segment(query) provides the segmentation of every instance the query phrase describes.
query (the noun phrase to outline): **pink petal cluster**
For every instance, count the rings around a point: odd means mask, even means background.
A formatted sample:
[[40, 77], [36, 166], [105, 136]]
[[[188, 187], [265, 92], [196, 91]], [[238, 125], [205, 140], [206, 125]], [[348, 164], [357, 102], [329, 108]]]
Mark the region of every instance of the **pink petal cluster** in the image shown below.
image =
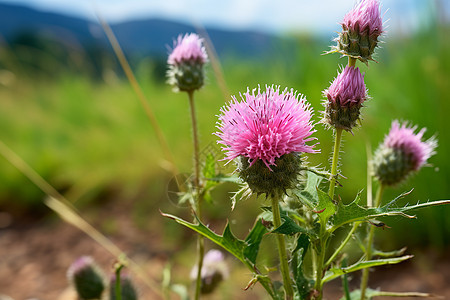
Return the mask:
[[249, 90], [241, 97], [243, 101], [239, 102], [233, 95], [233, 101], [229, 105], [222, 108], [218, 126], [219, 131], [216, 135], [221, 139], [219, 143], [223, 144], [226, 152], [226, 159], [232, 160], [241, 155], [248, 158], [251, 165], [259, 159], [270, 169], [270, 165], [275, 165], [275, 160], [285, 154], [296, 152], [305, 152], [312, 153], [317, 151], [305, 143], [315, 139], [310, 137], [314, 131], [311, 119], [313, 112], [305, 98], [293, 90], [288, 91], [287, 89], [280, 93], [280, 86], [266, 86], [266, 90], [261, 92], [260, 88], [253, 90], [251, 94]]
[[208, 59], [206, 51], [203, 45], [203, 40], [197, 34], [191, 33], [192, 34], [179, 35], [177, 39], [174, 43], [174, 47], [168, 58], [168, 64], [174, 65], [179, 64], [186, 61], [194, 61], [202, 64], [206, 63]]
[[432, 138], [424, 142], [422, 140], [423, 135], [426, 130], [424, 127], [416, 134], [414, 133], [418, 126], [412, 127], [408, 127], [407, 123], [400, 124], [397, 120], [393, 121], [393, 122], [389, 133], [384, 140], [384, 146], [389, 148], [400, 149], [406, 156], [411, 158], [413, 171], [417, 171], [427, 162], [428, 158], [434, 154], [434, 150], [437, 146], [436, 140]]
[[337, 104], [341, 106], [350, 106], [358, 104], [362, 104], [367, 98], [367, 92], [366, 87], [364, 81], [364, 77], [359, 70], [359, 68], [355, 68], [350, 66], [346, 66], [342, 72], [336, 77], [328, 89], [324, 93], [330, 102]]
[[347, 29], [354, 31], [358, 30], [362, 33], [368, 29], [369, 31], [369, 35], [376, 33], [381, 34], [383, 29], [382, 20], [380, 10], [380, 6], [378, 0], [362, 0], [349, 12], [345, 16], [343, 20], [342, 25]]

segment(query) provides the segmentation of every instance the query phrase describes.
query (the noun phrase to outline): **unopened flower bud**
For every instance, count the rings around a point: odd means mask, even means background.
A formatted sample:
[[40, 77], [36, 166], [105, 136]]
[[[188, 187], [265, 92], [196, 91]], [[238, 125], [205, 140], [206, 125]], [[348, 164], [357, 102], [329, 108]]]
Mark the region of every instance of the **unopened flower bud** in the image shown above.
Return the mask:
[[201, 88], [204, 83], [204, 73], [203, 66], [208, 60], [205, 48], [202, 44], [202, 39], [196, 34], [191, 33], [184, 36], [179, 35], [173, 49], [168, 58], [169, 69], [167, 73], [168, 79], [168, 83], [174, 86], [177, 90], [184, 91], [193, 91]]
[[346, 66], [340, 74], [336, 77], [327, 90], [323, 93], [326, 98], [324, 104], [325, 108], [324, 117], [322, 122], [331, 126], [331, 127], [344, 129], [351, 132], [353, 127], [357, 126], [357, 122], [360, 118], [360, 110], [364, 102], [368, 97], [366, 87], [364, 82], [364, 78], [359, 69], [351, 66]]
[[378, 43], [378, 37], [383, 33], [383, 27], [379, 4], [378, 0], [362, 0], [349, 12], [346, 14], [342, 23], [342, 32], [339, 33], [339, 37], [335, 39], [337, 45], [332, 47], [331, 52], [337, 52], [343, 55], [358, 59], [366, 64], [368, 63], [368, 60], [373, 60], [372, 55]]
[[[225, 258], [222, 252], [218, 250], [209, 250], [206, 254], [203, 259], [203, 264], [201, 272], [201, 294], [207, 294], [212, 293], [222, 281], [228, 278], [229, 273], [228, 266], [225, 261]], [[192, 280], [196, 281], [198, 271], [198, 267], [194, 266], [191, 272], [190, 276]]]
[[314, 131], [311, 119], [313, 110], [303, 97], [292, 90], [280, 92], [279, 87], [266, 87], [266, 91], [258, 90], [257, 94], [248, 91], [242, 97], [244, 101], [238, 102], [234, 96], [232, 102], [222, 109], [222, 114], [219, 118], [220, 122], [218, 126], [219, 131], [215, 134], [222, 140], [218, 142], [224, 145], [223, 150], [227, 151], [227, 160], [236, 160], [240, 178], [244, 180], [253, 192], [259, 194], [264, 193], [269, 196], [282, 193], [295, 186], [300, 169], [301, 160], [300, 156], [301, 152], [315, 153], [314, 145], [306, 145], [307, 142], [314, 140], [311, 136]]
[[373, 160], [373, 169], [374, 175], [383, 185], [395, 185], [405, 180], [408, 176], [417, 171], [426, 163], [428, 158], [434, 154], [434, 150], [437, 146], [437, 142], [433, 137], [426, 141], [421, 141], [426, 128], [421, 129], [416, 135], [414, 132], [418, 127], [410, 127], [405, 123], [400, 126], [399, 121], [394, 121], [390, 131], [383, 142], [376, 151]]
[[72, 283], [75, 288], [80, 299], [84, 300], [93, 299], [101, 299], [103, 292], [105, 288], [104, 280], [104, 276], [102, 272], [99, 268], [94, 262], [92, 258], [87, 256], [82, 256], [75, 261], [69, 268], [67, 274], [68, 279]]
[[[129, 275], [125, 273], [124, 273], [120, 275], [121, 296], [122, 300], [136, 300], [138, 299], [136, 290], [133, 284]], [[116, 300], [116, 276], [114, 273], [111, 277], [110, 282], [110, 300]]]

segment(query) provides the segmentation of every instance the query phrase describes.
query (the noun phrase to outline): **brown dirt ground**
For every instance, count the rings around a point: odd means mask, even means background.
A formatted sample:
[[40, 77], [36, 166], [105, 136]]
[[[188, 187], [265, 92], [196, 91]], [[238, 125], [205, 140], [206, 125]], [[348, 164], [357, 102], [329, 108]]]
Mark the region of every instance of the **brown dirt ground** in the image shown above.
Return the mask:
[[[4, 299], [1, 295], [7, 295], [16, 300], [75, 300], [66, 278], [66, 270], [73, 260], [82, 255], [91, 255], [104, 270], [110, 270], [114, 260], [109, 253], [78, 229], [55, 218], [47, 219], [41, 220], [33, 220], [29, 222], [14, 220], [7, 226], [0, 227], [0, 300]], [[420, 253], [410, 262], [378, 269], [371, 274], [371, 286], [388, 291], [407, 291], [426, 292], [442, 296], [442, 299], [450, 299], [450, 255], [430, 251]], [[161, 234], [151, 234], [147, 231], [139, 230], [119, 208], [99, 213], [98, 222], [103, 214], [113, 214], [121, 230], [109, 235], [110, 239], [133, 258], [148, 274], [150, 279], [158, 288], [163, 269], [169, 258], [184, 249], [172, 250], [163, 249], [164, 244], [161, 240]], [[250, 277], [247, 272], [234, 268], [231, 274], [232, 282], [222, 284], [220, 290], [207, 299], [265, 299], [263, 291], [258, 286], [246, 292], [243, 288]], [[134, 278], [142, 299], [162, 299], [161, 295], [149, 288], [140, 279]], [[325, 290], [325, 299], [339, 299], [342, 294], [339, 280], [334, 280]], [[180, 270], [185, 276], [190, 270]], [[353, 285], [358, 284], [357, 278], [350, 283]], [[3, 218], [8, 215], [2, 213]]]

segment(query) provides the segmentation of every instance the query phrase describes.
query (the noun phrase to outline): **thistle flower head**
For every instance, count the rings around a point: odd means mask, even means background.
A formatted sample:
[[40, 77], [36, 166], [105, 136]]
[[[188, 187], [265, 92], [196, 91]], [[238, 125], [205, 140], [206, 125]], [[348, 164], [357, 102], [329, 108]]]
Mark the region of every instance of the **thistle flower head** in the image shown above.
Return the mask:
[[314, 145], [306, 145], [307, 142], [314, 140], [311, 136], [314, 131], [311, 119], [313, 112], [305, 98], [293, 90], [285, 90], [281, 93], [279, 87], [267, 86], [265, 92], [258, 88], [241, 95], [242, 100], [240, 103], [233, 95], [233, 101], [223, 108], [219, 117], [218, 131], [216, 134], [220, 139], [219, 143], [224, 145], [223, 149], [226, 153], [226, 159], [230, 161], [237, 158], [241, 178], [248, 183], [252, 191], [259, 193], [273, 193], [272, 185], [278, 184], [281, 190], [291, 187], [294, 175], [298, 174], [299, 158], [298, 154], [302, 152], [315, 153]]
[[375, 175], [383, 184], [390, 185], [394, 185], [401, 182], [414, 172], [419, 170], [435, 152], [434, 151], [437, 146], [437, 142], [433, 137], [426, 141], [422, 141], [423, 135], [426, 129], [424, 128], [417, 133], [415, 133], [417, 126], [411, 127], [406, 123], [401, 124], [397, 121], [393, 121], [391, 129], [383, 142], [376, 151], [373, 162], [373, 168]]
[[382, 19], [381, 17], [379, 1], [377, 0], [362, 0], [350, 11], [346, 14], [341, 24], [344, 28], [363, 33], [368, 30], [369, 35], [376, 34], [381, 34], [383, 29]]
[[167, 73], [168, 79], [168, 83], [174, 86], [176, 90], [185, 91], [193, 91], [202, 87], [204, 83], [204, 73], [203, 66], [208, 60], [205, 48], [203, 45], [203, 41], [197, 34], [191, 33], [183, 36], [179, 35], [177, 39], [174, 43], [174, 47], [168, 58], [168, 62], [169, 68]]
[[[229, 272], [228, 266], [225, 261], [225, 257], [223, 253], [218, 250], [213, 249], [208, 251], [205, 255], [203, 259], [203, 263], [201, 273], [201, 294], [208, 294], [214, 291], [219, 284], [219, 283], [228, 278]], [[192, 268], [190, 276], [192, 280], [196, 280], [197, 276], [198, 268], [197, 264]]]
[[203, 45], [203, 40], [198, 35], [194, 33], [189, 33], [191, 34], [179, 35], [177, 39], [174, 43], [174, 47], [168, 58], [168, 64], [173, 65], [181, 64], [184, 62], [196, 62], [202, 64], [206, 63], [208, 59], [205, 48]]
[[324, 91], [324, 96], [327, 98], [324, 103], [325, 108], [325, 114], [323, 122], [330, 125], [331, 127], [340, 128], [351, 131], [359, 119], [360, 114], [360, 110], [364, 101], [368, 98], [367, 91], [364, 81], [364, 77], [358, 69], [351, 66], [346, 66], [343, 70], [333, 81], [328, 89]]
[[67, 276], [69, 280], [75, 288], [80, 299], [100, 299], [102, 295], [105, 288], [104, 279], [103, 274], [94, 261], [91, 257], [87, 256], [82, 256], [75, 261], [69, 268], [67, 272]]
[[367, 65], [369, 60], [373, 60], [372, 55], [378, 44], [378, 38], [383, 32], [383, 25], [380, 10], [380, 6], [378, 0], [361, 0], [353, 9], [346, 14], [341, 24], [342, 26], [342, 31], [336, 39], [337, 45], [332, 47], [332, 49], [329, 53], [337, 52], [343, 55], [358, 59]]

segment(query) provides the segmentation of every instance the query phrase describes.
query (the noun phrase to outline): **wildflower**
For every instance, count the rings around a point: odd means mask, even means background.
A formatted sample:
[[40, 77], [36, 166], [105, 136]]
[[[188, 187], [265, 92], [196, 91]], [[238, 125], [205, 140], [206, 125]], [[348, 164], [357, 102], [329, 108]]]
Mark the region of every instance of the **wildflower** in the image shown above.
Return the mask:
[[368, 60], [373, 60], [372, 55], [378, 43], [378, 38], [383, 32], [383, 26], [380, 11], [380, 6], [378, 0], [362, 0], [349, 12], [345, 16], [341, 24], [342, 26], [342, 31], [336, 39], [337, 45], [332, 47], [331, 52], [338, 52], [343, 55], [358, 59], [366, 64], [368, 63]]
[[437, 142], [433, 137], [425, 141], [421, 141], [426, 128], [421, 129], [417, 134], [414, 133], [418, 127], [409, 127], [407, 123], [400, 125], [398, 121], [393, 121], [391, 129], [389, 133], [385, 138], [384, 143], [379, 146], [374, 156], [373, 163], [374, 174], [381, 183], [387, 185], [394, 185], [403, 181], [411, 174], [417, 171], [426, 164], [427, 160], [435, 153], [434, 150], [437, 146]]
[[174, 47], [168, 58], [169, 69], [167, 73], [168, 79], [168, 83], [174, 86], [177, 90], [184, 91], [193, 91], [202, 87], [204, 83], [204, 74], [203, 65], [207, 62], [208, 58], [204, 47], [202, 43], [203, 41], [197, 34], [191, 33], [183, 36], [179, 35], [177, 39], [174, 43]]
[[351, 66], [346, 66], [341, 73], [339, 73], [330, 86], [323, 94], [327, 98], [324, 103], [325, 109], [325, 114], [323, 122], [335, 128], [341, 128], [351, 132], [352, 128], [358, 123], [356, 123], [360, 118], [360, 110], [363, 103], [368, 97], [363, 75], [360, 73], [359, 68], [355, 68]]
[[67, 276], [69, 280], [74, 286], [80, 299], [86, 300], [89, 299], [100, 299], [102, 296], [104, 288], [105, 290], [104, 278], [103, 274], [94, 261], [91, 257], [86, 256], [82, 256], [75, 261], [69, 268], [67, 272]]
[[291, 188], [296, 184], [296, 177], [300, 171], [300, 152], [315, 153], [314, 145], [306, 145], [306, 142], [312, 141], [313, 125], [311, 119], [313, 112], [305, 98], [292, 89], [281, 92], [279, 87], [267, 86], [265, 91], [261, 92], [260, 88], [253, 90], [251, 94], [249, 90], [241, 97], [243, 101], [238, 102], [233, 95], [233, 101], [221, 110], [218, 127], [219, 131], [216, 135], [222, 140], [218, 142], [224, 145], [223, 149], [226, 153], [226, 159], [230, 161], [236, 159], [239, 175], [247, 183], [253, 192], [271, 194]]
[[[131, 278], [127, 273], [123, 273], [120, 277], [121, 293], [121, 299], [126, 300], [136, 300], [138, 299], [136, 290], [131, 280]], [[115, 300], [116, 298], [116, 276], [117, 275], [113, 274], [110, 279], [110, 298], [111, 300]]]
[[[213, 249], [208, 251], [204, 257], [203, 262], [201, 273], [201, 294], [208, 294], [214, 291], [219, 284], [219, 283], [228, 278], [229, 272], [227, 264], [226, 265], [224, 254], [218, 250]], [[192, 280], [196, 280], [198, 270], [198, 266], [194, 266], [191, 271], [190, 276]]]

